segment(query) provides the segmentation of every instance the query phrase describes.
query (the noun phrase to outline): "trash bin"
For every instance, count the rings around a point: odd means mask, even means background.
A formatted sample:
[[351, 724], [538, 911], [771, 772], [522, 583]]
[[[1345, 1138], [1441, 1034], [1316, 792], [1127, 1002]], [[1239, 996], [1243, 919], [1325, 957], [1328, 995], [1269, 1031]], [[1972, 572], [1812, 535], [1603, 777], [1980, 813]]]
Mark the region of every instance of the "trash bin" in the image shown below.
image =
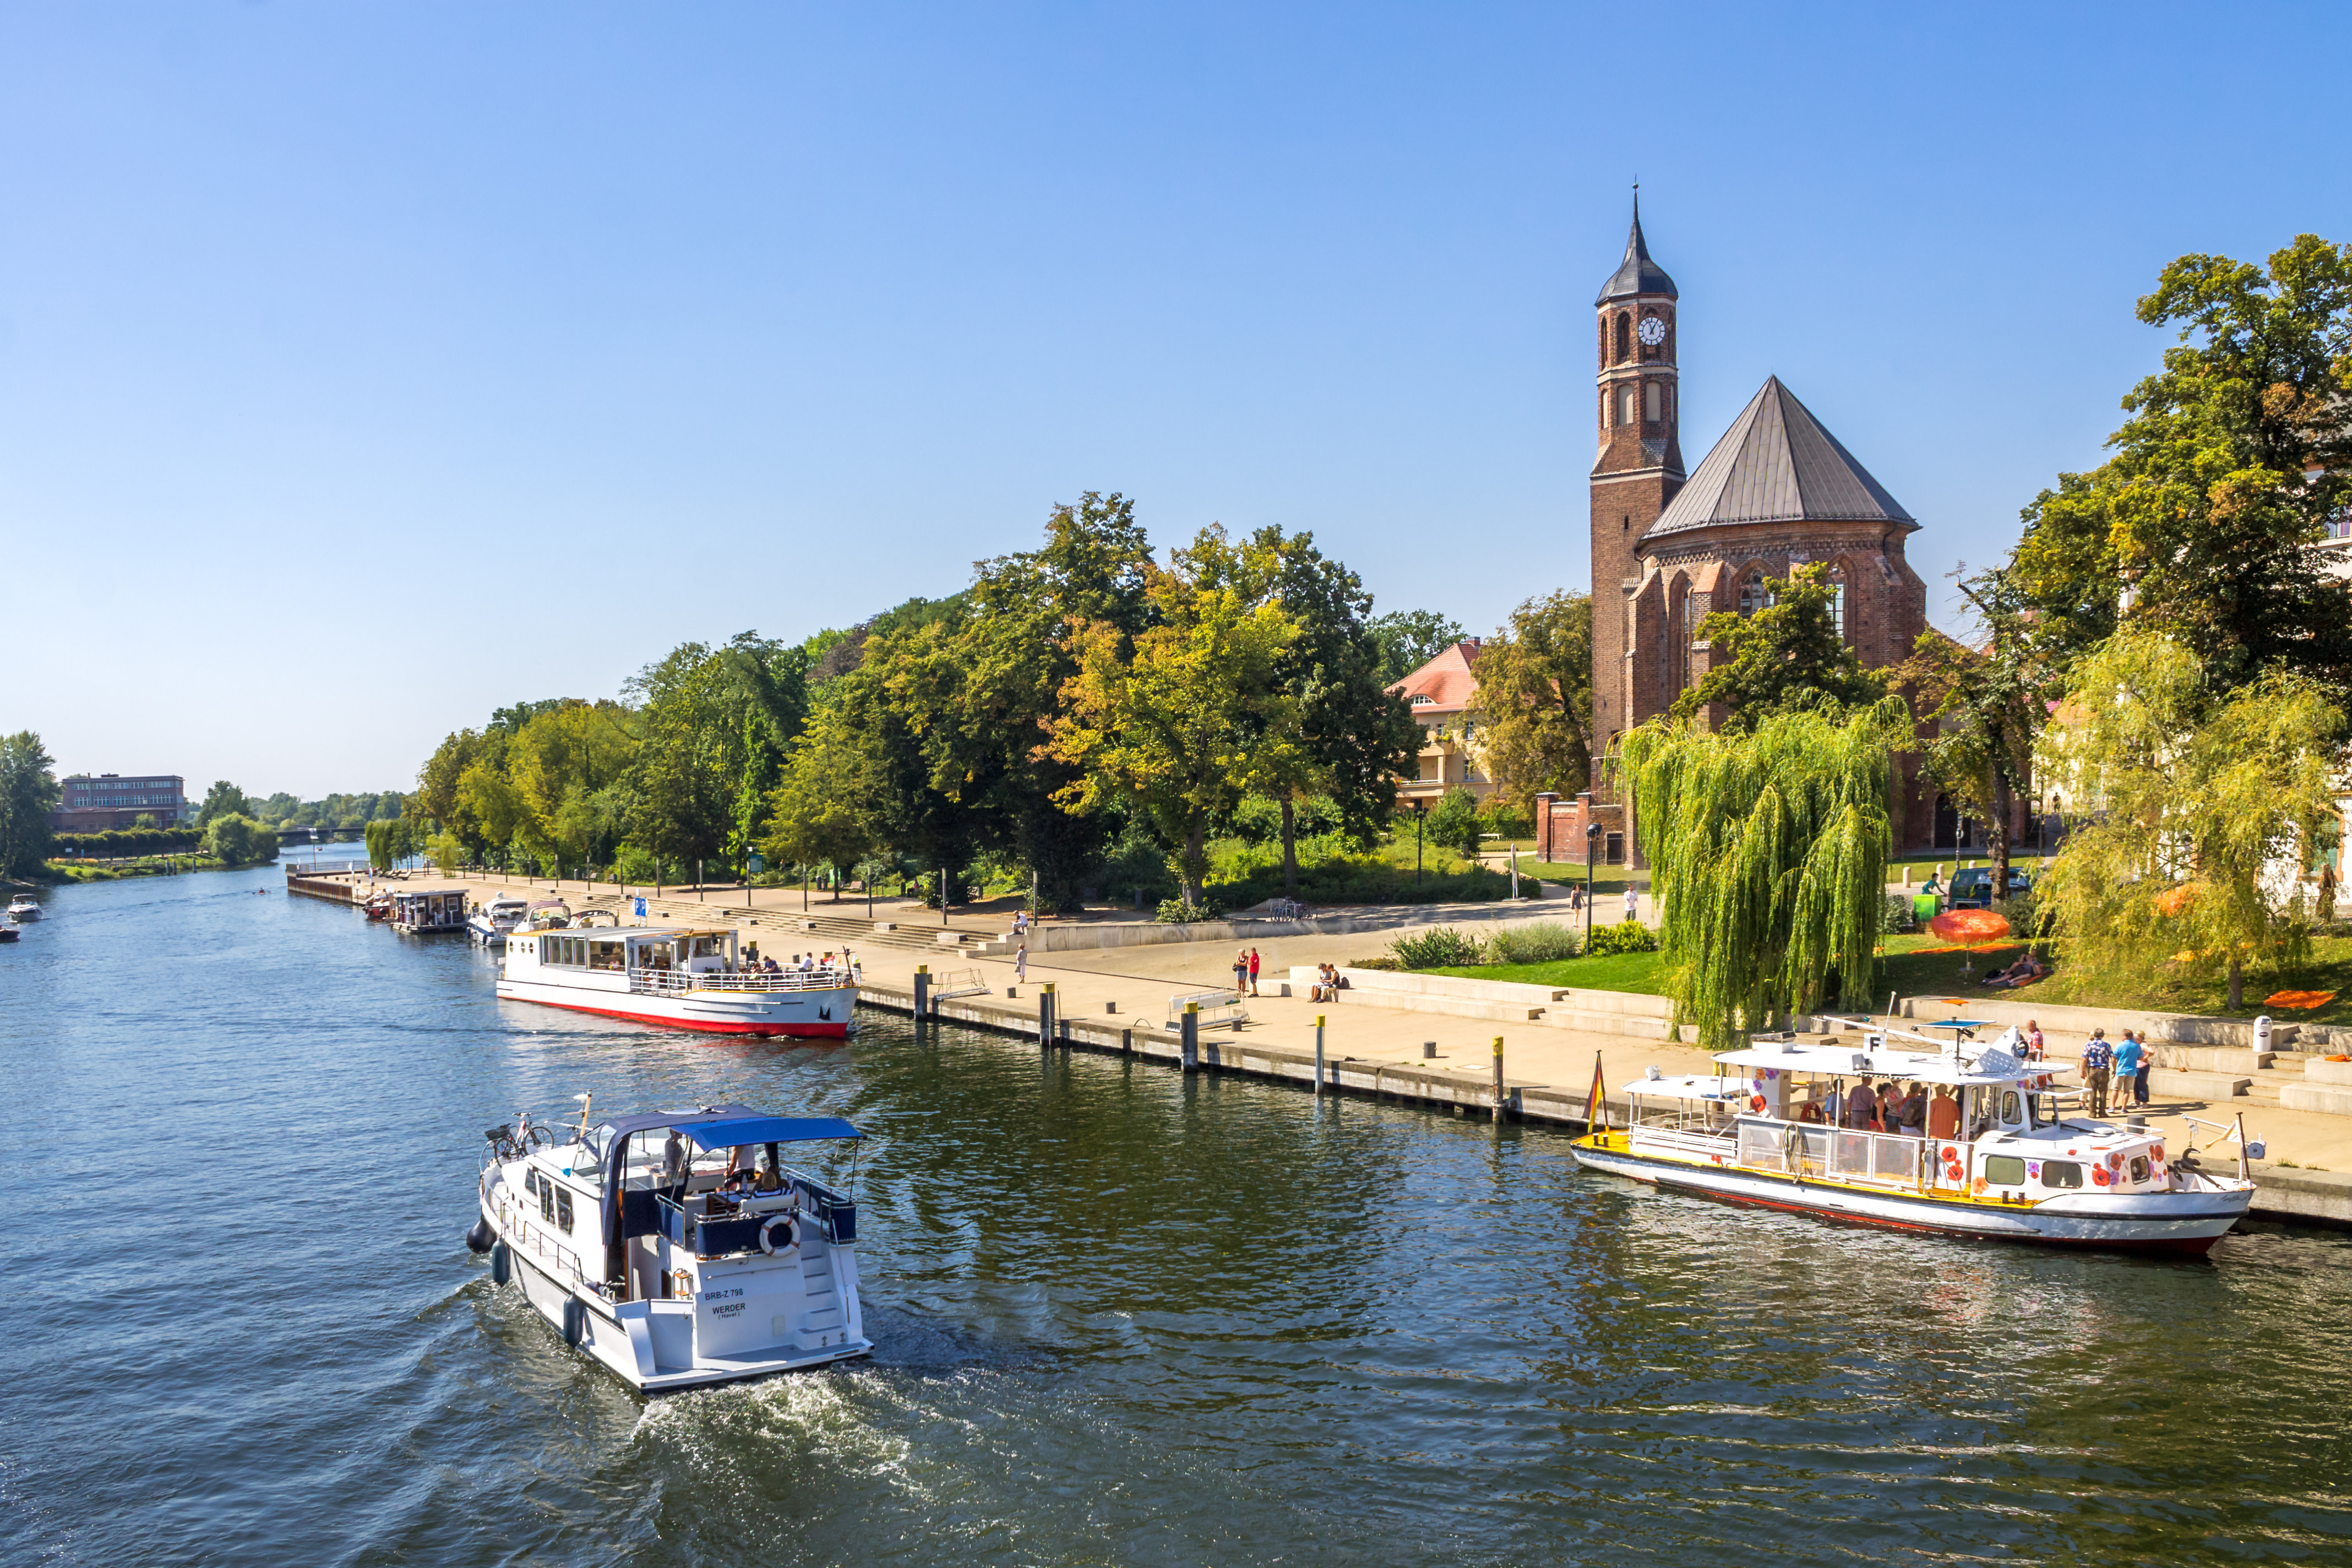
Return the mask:
[[2258, 1016], [2253, 1024], [2254, 1035], [2254, 1049], [2258, 1052], [2271, 1050], [2272, 1021], [2268, 1016]]

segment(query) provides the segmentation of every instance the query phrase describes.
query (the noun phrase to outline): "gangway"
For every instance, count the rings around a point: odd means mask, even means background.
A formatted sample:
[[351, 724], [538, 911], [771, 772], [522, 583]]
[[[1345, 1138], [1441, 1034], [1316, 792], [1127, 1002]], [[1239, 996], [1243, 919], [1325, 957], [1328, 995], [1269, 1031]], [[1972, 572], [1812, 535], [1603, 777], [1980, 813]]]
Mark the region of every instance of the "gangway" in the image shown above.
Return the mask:
[[929, 993], [933, 1003], [971, 995], [989, 994], [993, 989], [985, 981], [978, 968], [971, 968], [951, 974], [941, 973], [935, 988]]

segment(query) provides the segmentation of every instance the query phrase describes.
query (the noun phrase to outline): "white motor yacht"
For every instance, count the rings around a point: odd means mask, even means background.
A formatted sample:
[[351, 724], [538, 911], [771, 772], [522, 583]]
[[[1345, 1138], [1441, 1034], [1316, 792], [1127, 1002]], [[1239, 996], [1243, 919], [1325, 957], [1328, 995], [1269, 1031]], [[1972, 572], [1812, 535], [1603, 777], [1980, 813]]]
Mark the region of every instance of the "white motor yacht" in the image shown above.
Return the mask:
[[9, 921], [16, 923], [27, 923], [40, 920], [43, 915], [42, 907], [28, 895], [20, 895], [10, 902], [6, 909], [6, 915]]
[[487, 1132], [491, 1150], [478, 1183], [479, 1220], [466, 1237], [470, 1248], [490, 1254], [494, 1280], [513, 1284], [563, 1337], [645, 1392], [661, 1392], [806, 1368], [869, 1354], [857, 1292], [856, 1207], [851, 1196], [781, 1161], [782, 1146], [858, 1140], [857, 1129], [838, 1117], [783, 1118], [730, 1104], [591, 1121], [584, 1104], [578, 1128], [553, 1129], [523, 1117]]
[[509, 933], [522, 926], [530, 908], [529, 900], [510, 895], [497, 895], [478, 904], [466, 923], [470, 939], [481, 946], [495, 947], [503, 945]]

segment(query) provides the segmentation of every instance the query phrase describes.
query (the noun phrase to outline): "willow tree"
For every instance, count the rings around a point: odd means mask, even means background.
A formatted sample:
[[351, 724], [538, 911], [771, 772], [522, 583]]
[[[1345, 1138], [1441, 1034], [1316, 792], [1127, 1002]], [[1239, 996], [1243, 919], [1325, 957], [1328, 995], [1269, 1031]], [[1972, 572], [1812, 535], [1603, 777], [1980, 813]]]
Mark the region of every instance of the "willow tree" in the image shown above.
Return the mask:
[[1822, 1005], [1866, 1007], [1884, 909], [1893, 749], [1907, 742], [1911, 719], [1901, 700], [1889, 698], [1859, 711], [1834, 717], [1824, 706], [1770, 714], [1744, 733], [1710, 732], [1686, 721], [1645, 723], [1622, 741], [1642, 839], [1663, 917], [1662, 948], [1678, 1022], [1696, 1026], [1701, 1045], [1721, 1049], [1774, 1021]]
[[2343, 721], [2317, 679], [2278, 668], [2235, 689], [2184, 639], [2126, 630], [2084, 660], [2045, 737], [2042, 775], [2080, 810], [2036, 897], [2056, 915], [2078, 983], [2142, 992], [2156, 989], [2160, 969], [2226, 979], [2228, 1011], [2239, 1011], [2249, 965], [2291, 973], [2309, 952], [2297, 873], [2336, 837], [2332, 774]]

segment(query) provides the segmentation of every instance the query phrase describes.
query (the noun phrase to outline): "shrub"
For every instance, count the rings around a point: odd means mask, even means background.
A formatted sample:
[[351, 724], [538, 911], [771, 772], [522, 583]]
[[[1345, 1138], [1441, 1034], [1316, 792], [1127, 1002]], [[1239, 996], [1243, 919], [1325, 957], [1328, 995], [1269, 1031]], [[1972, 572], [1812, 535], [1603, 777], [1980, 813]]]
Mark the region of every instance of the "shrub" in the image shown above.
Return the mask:
[[1223, 900], [1213, 892], [1205, 893], [1202, 902], [1197, 904], [1188, 902], [1180, 897], [1163, 900], [1158, 905], [1155, 918], [1160, 923], [1182, 924], [1214, 920], [1225, 911]]
[[1910, 896], [1890, 894], [1885, 896], [1883, 931], [1888, 933], [1915, 931], [1917, 928], [1916, 915]]
[[1448, 926], [1395, 939], [1391, 948], [1401, 964], [1407, 970], [1480, 965], [1488, 962], [1484, 943]]
[[228, 814], [214, 818], [205, 831], [204, 850], [231, 868], [276, 859], [278, 850], [278, 834], [242, 814]]
[[1382, 972], [1399, 972], [1404, 967], [1393, 955], [1381, 955], [1355, 961], [1344, 967]]
[[1487, 944], [1495, 963], [1534, 964], [1575, 958], [1582, 948], [1580, 934], [1572, 927], [1556, 921], [1546, 921], [1496, 931]]
[[1594, 955], [1655, 952], [1657, 945], [1655, 933], [1649, 928], [1637, 921], [1630, 921], [1595, 928], [1588, 952]]

